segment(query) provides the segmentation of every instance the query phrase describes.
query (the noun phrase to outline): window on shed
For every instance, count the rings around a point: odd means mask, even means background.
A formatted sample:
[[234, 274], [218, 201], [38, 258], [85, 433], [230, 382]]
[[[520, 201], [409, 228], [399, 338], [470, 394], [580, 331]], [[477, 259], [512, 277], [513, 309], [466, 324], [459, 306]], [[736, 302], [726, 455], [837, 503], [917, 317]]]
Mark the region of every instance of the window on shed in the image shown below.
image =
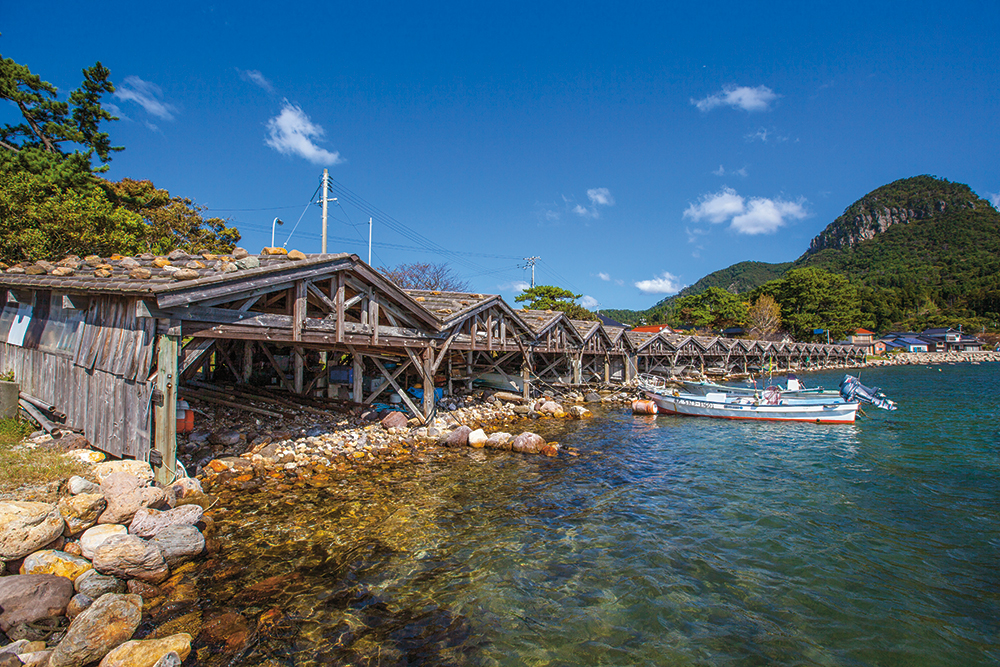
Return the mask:
[[79, 329], [84, 317], [84, 310], [64, 308], [64, 298], [62, 294], [53, 294], [48, 311], [48, 317], [38, 347], [47, 352], [59, 354], [71, 354]]

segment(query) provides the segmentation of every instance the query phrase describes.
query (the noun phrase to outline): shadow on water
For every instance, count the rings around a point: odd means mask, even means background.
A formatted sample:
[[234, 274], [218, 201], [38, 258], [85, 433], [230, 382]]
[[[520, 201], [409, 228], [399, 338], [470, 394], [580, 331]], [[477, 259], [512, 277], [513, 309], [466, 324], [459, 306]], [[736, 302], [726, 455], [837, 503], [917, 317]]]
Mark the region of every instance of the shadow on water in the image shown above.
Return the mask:
[[379, 465], [366, 475], [330, 477], [323, 485], [224, 497], [225, 512], [217, 522], [224, 555], [201, 570], [202, 622], [194, 662], [206, 665], [689, 665], [985, 665], [998, 663], [1000, 519], [1000, 459], [996, 445], [997, 379], [993, 365], [949, 369], [950, 391], [941, 391], [946, 375], [918, 367], [867, 372], [862, 381], [882, 385], [903, 407], [896, 413], [873, 413], [851, 426], [740, 423], [661, 416], [635, 417], [618, 408], [583, 422], [542, 421], [531, 425], [546, 438], [579, 448], [582, 456], [553, 459], [474, 450], [447, 451], [416, 465]]

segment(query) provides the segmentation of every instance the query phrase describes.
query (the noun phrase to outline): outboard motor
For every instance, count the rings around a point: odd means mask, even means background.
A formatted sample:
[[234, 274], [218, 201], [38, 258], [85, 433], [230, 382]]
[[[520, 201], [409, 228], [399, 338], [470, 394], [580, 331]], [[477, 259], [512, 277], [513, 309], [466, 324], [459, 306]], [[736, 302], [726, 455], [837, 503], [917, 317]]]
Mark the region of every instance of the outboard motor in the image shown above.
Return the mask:
[[840, 385], [840, 393], [844, 400], [849, 402], [854, 401], [870, 404], [883, 409], [891, 411], [897, 409], [896, 404], [885, 396], [885, 395], [878, 387], [870, 388], [864, 385], [855, 377], [846, 374]]

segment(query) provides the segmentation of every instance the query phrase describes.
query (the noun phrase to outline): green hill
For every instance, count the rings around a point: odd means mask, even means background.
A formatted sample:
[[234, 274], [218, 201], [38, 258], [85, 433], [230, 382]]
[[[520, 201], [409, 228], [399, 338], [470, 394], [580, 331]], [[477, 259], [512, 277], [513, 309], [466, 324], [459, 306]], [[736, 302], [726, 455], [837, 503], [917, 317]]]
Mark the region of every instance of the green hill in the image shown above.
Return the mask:
[[645, 311], [603, 311], [610, 316], [630, 324], [663, 322], [669, 317], [672, 301], [684, 296], [698, 294], [713, 286], [739, 293], [750, 291], [794, 268], [812, 267], [844, 275], [860, 286], [869, 310], [881, 328], [894, 323], [911, 326], [957, 324], [995, 326], [994, 321], [1000, 322], [1000, 213], [966, 185], [924, 175], [899, 180], [876, 189], [857, 201], [813, 239], [808, 250], [794, 262], [775, 264], [747, 261], [716, 271]]

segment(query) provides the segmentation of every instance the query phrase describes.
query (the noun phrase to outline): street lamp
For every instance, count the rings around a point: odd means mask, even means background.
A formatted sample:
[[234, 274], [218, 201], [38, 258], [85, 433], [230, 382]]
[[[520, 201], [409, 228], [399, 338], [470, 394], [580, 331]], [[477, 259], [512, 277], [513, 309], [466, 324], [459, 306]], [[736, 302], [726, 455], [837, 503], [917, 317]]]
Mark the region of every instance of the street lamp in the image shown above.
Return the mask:
[[272, 223], [272, 230], [271, 247], [275, 247], [275, 225], [283, 225], [283, 221], [276, 217], [275, 217]]

